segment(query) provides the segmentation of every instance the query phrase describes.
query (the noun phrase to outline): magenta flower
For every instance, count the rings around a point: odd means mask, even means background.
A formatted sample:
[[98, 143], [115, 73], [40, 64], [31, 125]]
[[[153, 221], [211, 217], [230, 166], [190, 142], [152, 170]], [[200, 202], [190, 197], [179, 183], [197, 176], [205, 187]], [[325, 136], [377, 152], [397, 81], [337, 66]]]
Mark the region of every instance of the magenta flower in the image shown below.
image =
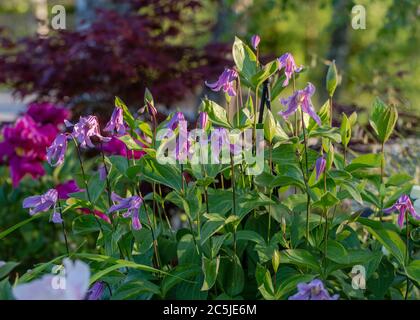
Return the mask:
[[259, 35], [253, 35], [251, 38], [251, 42], [252, 46], [256, 51], [260, 42], [260, 40], [261, 40]]
[[167, 124], [166, 123], [166, 127], [172, 130], [175, 130], [178, 126], [179, 123], [183, 121], [186, 121], [184, 116], [182, 112], [176, 112], [171, 118]]
[[37, 179], [41, 177], [45, 174], [45, 171], [41, 161], [36, 159], [32, 159], [28, 157], [21, 157], [13, 155], [9, 160], [10, 170], [12, 181], [13, 187], [17, 187], [25, 175], [29, 174], [33, 179]]
[[67, 148], [67, 136], [64, 134], [59, 134], [54, 141], [51, 146], [47, 148], [47, 160], [50, 165], [54, 167], [58, 166], [63, 164]]
[[115, 107], [115, 108], [111, 116], [111, 118], [104, 129], [105, 132], [110, 132], [108, 133], [114, 134], [114, 132], [119, 135], [124, 135], [126, 132], [126, 130], [123, 115], [123, 111], [121, 108]]
[[70, 196], [70, 194], [75, 193], [81, 191], [77, 184], [75, 180], [68, 180], [67, 182], [57, 185], [55, 189], [57, 190], [58, 194], [58, 198], [61, 199], [65, 200], [69, 198]]
[[[88, 116], [86, 117], [80, 117], [79, 122], [74, 125], [72, 135], [79, 143], [80, 147], [84, 148], [91, 147], [93, 148], [94, 146], [92, 139], [96, 139], [100, 142], [108, 142], [112, 139], [101, 135], [98, 121], [95, 116]], [[69, 126], [69, 122], [65, 123]]]
[[98, 281], [93, 284], [93, 285], [89, 290], [87, 293], [87, 300], [100, 300], [104, 292], [105, 287], [105, 283], [101, 281]]
[[309, 284], [304, 283], [300, 283], [297, 285], [298, 291], [295, 295], [289, 297], [289, 300], [338, 300], [339, 295], [335, 295], [331, 297], [328, 292], [325, 288], [321, 280], [317, 279], [313, 279]]
[[202, 129], [206, 129], [208, 125], [208, 116], [207, 112], [200, 112], [199, 114], [198, 123], [200, 128]]
[[407, 195], [403, 194], [392, 207], [383, 210], [383, 212], [388, 214], [393, 212], [395, 211], [399, 211], [398, 222], [398, 224], [402, 229], [404, 222], [406, 210], [407, 211], [417, 220], [420, 220], [420, 216], [416, 211], [412, 204], [410, 199]]
[[221, 89], [230, 96], [236, 96], [236, 93], [234, 89], [233, 82], [238, 76], [238, 73], [233, 69], [225, 68], [225, 69], [216, 82], [212, 83], [208, 83], [206, 80], [205, 84], [213, 91], [220, 91]]
[[290, 115], [296, 112], [299, 106], [301, 106], [303, 112], [308, 114], [316, 121], [319, 126], [321, 126], [321, 121], [319, 117], [316, 113], [312, 104], [311, 98], [315, 91], [315, 87], [310, 83], [308, 81], [308, 85], [304, 89], [295, 91], [291, 96], [285, 99], [281, 99], [281, 103], [288, 108], [284, 111], [278, 113], [282, 116], [287, 119]]
[[127, 210], [123, 215], [124, 219], [125, 218], [131, 217], [132, 221], [132, 226], [134, 230], [141, 230], [142, 226], [139, 219], [139, 211], [142, 204], [144, 200], [139, 196], [132, 196], [127, 198], [123, 198], [113, 192], [111, 196], [112, 201], [117, 203], [109, 208], [108, 214], [118, 211], [123, 210]]
[[37, 124], [42, 125], [54, 125], [58, 129], [59, 126], [63, 124], [64, 120], [70, 116], [70, 111], [64, 108], [56, 106], [50, 103], [31, 103], [28, 107], [26, 114], [30, 116]]
[[322, 156], [316, 160], [315, 168], [316, 166], [316, 180], [318, 180], [320, 176], [325, 170], [326, 165], [326, 161], [324, 157]]
[[283, 87], [287, 86], [293, 74], [294, 73], [298, 73], [302, 70], [302, 66], [298, 68], [295, 63], [293, 56], [289, 53], [286, 53], [276, 60], [278, 60], [279, 67], [279, 71], [283, 68], [285, 69], [284, 73], [286, 77], [286, 78], [283, 83]]
[[[114, 137], [112, 137], [110, 141], [106, 143], [102, 144], [101, 148], [106, 154], [111, 155], [118, 155], [129, 158], [130, 159], [134, 156], [135, 159], [139, 159], [146, 154], [144, 151], [134, 150], [135, 151], [127, 150], [127, 149], [126, 145], [120, 140]], [[139, 146], [143, 147], [143, 145], [140, 141], [136, 140], [135, 140], [139, 145]]]

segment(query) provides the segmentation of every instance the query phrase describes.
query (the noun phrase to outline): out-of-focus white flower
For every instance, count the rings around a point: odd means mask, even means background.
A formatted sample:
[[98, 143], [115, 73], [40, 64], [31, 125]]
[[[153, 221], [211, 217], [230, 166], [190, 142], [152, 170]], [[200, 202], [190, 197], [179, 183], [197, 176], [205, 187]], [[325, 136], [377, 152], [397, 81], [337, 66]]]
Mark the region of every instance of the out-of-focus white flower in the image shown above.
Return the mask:
[[20, 284], [13, 288], [13, 295], [18, 300], [81, 300], [85, 299], [89, 287], [90, 271], [89, 266], [84, 262], [77, 260], [73, 262], [69, 259], [64, 259], [63, 263], [64, 267], [63, 271], [58, 274], [51, 274], [45, 275], [41, 278], [28, 283]]

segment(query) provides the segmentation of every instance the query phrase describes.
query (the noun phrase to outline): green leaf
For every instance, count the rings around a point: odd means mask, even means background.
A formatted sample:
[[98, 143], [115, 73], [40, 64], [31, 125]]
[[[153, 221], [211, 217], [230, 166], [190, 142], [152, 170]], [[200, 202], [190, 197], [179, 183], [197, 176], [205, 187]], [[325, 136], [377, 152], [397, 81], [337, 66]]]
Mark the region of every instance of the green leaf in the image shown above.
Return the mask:
[[380, 224], [374, 223], [368, 219], [363, 218], [359, 218], [358, 222], [362, 223], [375, 238], [396, 258], [401, 265], [404, 265], [406, 248], [405, 244], [398, 234], [392, 230], [386, 229]]
[[105, 189], [106, 183], [106, 179], [101, 180], [98, 172], [95, 173], [95, 174], [91, 176], [88, 183], [88, 187], [90, 196], [90, 200], [92, 201], [92, 204], [95, 204], [99, 198], [103, 193]]
[[255, 88], [260, 87], [264, 81], [271, 77], [277, 70], [278, 68], [278, 64], [277, 60], [275, 60], [267, 64], [259, 71], [254, 75], [252, 77], [251, 81]]
[[207, 99], [206, 99], [202, 101], [204, 105], [203, 107], [203, 111], [207, 112], [209, 119], [214, 125], [227, 128], [231, 128], [227, 115], [226, 110], [215, 102]]
[[6, 263], [0, 266], [0, 280], [7, 276], [15, 267], [19, 265], [19, 263], [15, 262], [6, 262]]
[[334, 127], [335, 128], [325, 128], [323, 127], [319, 128], [319, 127], [315, 129], [311, 130], [308, 136], [311, 137], [318, 137], [327, 138], [333, 141], [333, 142], [340, 143], [341, 141], [341, 136], [339, 132], [339, 129]]
[[181, 176], [180, 169], [175, 165], [166, 164], [164, 165], [160, 164], [153, 159], [146, 159], [144, 156], [138, 163], [140, 164], [136, 167], [136, 171], [140, 172], [146, 180], [150, 182], [154, 182], [168, 186], [180, 192], [182, 188]]
[[145, 104], [149, 103], [154, 106], [154, 99], [152, 94], [148, 88], [146, 86], [144, 96], [144, 102]]
[[207, 291], [211, 289], [215, 283], [216, 281], [220, 263], [220, 256], [217, 256], [219, 257], [213, 259], [209, 259], [204, 256], [202, 258], [202, 269], [204, 276], [204, 281], [201, 290], [203, 291]]
[[239, 230], [241, 231], [237, 231], [236, 237], [238, 241], [240, 240], [244, 240], [249, 241], [257, 243], [255, 244], [265, 245], [266, 243], [262, 236], [256, 232], [255, 231], [247, 230]]
[[344, 148], [347, 148], [349, 141], [350, 143], [352, 133], [350, 120], [349, 120], [347, 116], [343, 112], [342, 117], [342, 121], [340, 129], [341, 139], [342, 145], [343, 143]]
[[243, 41], [236, 37], [232, 49], [232, 53], [237, 69], [244, 79], [248, 84], [252, 84], [252, 78], [257, 72], [257, 61], [256, 57], [254, 53]]
[[126, 121], [130, 128], [134, 130], [135, 128], [135, 120], [133, 116], [126, 105], [120, 98], [116, 96], [115, 99], [115, 106], [119, 108], [123, 109], [124, 116], [124, 120]]
[[172, 270], [170, 272], [167, 276], [165, 276], [161, 283], [161, 290], [163, 299], [171, 289], [181, 282], [192, 278], [196, 276], [201, 273], [201, 268], [197, 265], [186, 264], [188, 265], [179, 265]]
[[117, 138], [125, 144], [129, 150], [132, 150], [137, 151], [142, 150], [142, 147], [129, 135], [123, 135], [125, 136], [117, 137]]
[[72, 226], [74, 235], [75, 234], [87, 234], [95, 232], [97, 232], [100, 230], [97, 222], [95, 217], [92, 215], [87, 215], [83, 214], [73, 220]]
[[244, 271], [241, 265], [239, 258], [235, 255], [232, 259], [230, 256], [222, 257], [221, 258], [217, 280], [222, 288], [224, 288], [225, 292], [231, 296], [235, 296], [240, 294], [243, 290], [245, 283], [245, 278]]
[[160, 291], [159, 286], [147, 280], [143, 279], [140, 279], [126, 283], [125, 283], [118, 287], [118, 288], [112, 295], [111, 300], [124, 300], [135, 299], [143, 293], [151, 293], [157, 295], [161, 295]]
[[290, 249], [286, 250], [280, 251], [280, 264], [291, 264], [306, 268], [308, 267], [316, 272], [320, 272], [320, 265], [318, 261], [309, 251], [302, 249]]
[[266, 112], [264, 122], [264, 135], [267, 140], [268, 140], [271, 144], [276, 133], [276, 130], [277, 124], [270, 110], [267, 109]]
[[420, 284], [420, 260], [415, 260], [409, 264], [405, 269], [407, 275], [413, 280]]
[[351, 162], [345, 169], [350, 172], [360, 169], [369, 168], [376, 168], [380, 167], [382, 158], [381, 154], [364, 154], [353, 159]]
[[326, 88], [328, 93], [330, 97], [332, 97], [335, 91], [338, 84], [338, 76], [335, 61], [333, 60], [331, 64], [329, 66], [326, 77]]
[[339, 199], [334, 195], [331, 192], [327, 191], [321, 198], [321, 199], [317, 201], [312, 205], [315, 207], [320, 207], [324, 209], [330, 208], [339, 203]]
[[398, 118], [398, 114], [397, 110], [395, 106], [387, 106], [381, 99], [377, 98], [376, 99], [373, 105], [373, 111], [370, 119], [370, 123], [376, 134], [378, 138], [381, 143], [385, 143], [389, 138], [392, 133]]

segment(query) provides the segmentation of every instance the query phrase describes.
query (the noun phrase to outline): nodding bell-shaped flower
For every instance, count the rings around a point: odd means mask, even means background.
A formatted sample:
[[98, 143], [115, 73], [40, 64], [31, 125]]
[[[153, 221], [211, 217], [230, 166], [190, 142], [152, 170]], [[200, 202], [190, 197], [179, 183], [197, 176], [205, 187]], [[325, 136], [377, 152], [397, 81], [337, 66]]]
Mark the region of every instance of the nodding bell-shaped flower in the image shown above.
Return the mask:
[[286, 53], [277, 59], [278, 61], [278, 66], [279, 72], [282, 68], [286, 69], [284, 71], [286, 78], [283, 83], [283, 87], [287, 86], [294, 73], [299, 73], [303, 68], [302, 66], [298, 67], [296, 65], [295, 61], [291, 53]]
[[338, 300], [339, 295], [335, 295], [331, 297], [327, 290], [326, 290], [322, 281], [318, 279], [315, 279], [308, 283], [309, 284], [303, 283], [299, 283], [297, 286], [298, 292], [294, 295], [288, 298], [290, 300]]
[[23, 209], [30, 209], [29, 213], [31, 216], [36, 214], [40, 212], [44, 212], [53, 209], [53, 212], [51, 220], [54, 223], [60, 223], [63, 221], [59, 212], [56, 211], [56, 209], [58, 198], [58, 191], [55, 189], [49, 189], [45, 194], [41, 195], [31, 196], [23, 200]]
[[410, 199], [407, 195], [403, 194], [392, 207], [383, 210], [383, 212], [388, 214], [393, 212], [395, 211], [399, 211], [398, 221], [398, 225], [402, 228], [404, 223], [406, 210], [407, 211], [417, 220], [420, 220], [420, 214], [418, 214], [412, 204]]
[[200, 129], [204, 129], [204, 131], [207, 127], [209, 122], [208, 121], [208, 116], [207, 112], [200, 112], [198, 119], [198, 124]]
[[175, 130], [178, 126], [179, 122], [184, 121], [186, 121], [184, 116], [182, 112], [176, 112], [169, 121], [166, 126], [168, 128], [172, 130]]
[[321, 174], [324, 173], [326, 165], [326, 161], [324, 157], [322, 156], [317, 159], [315, 164], [316, 170], [316, 180], [318, 180]]
[[63, 164], [67, 148], [67, 139], [68, 139], [66, 135], [62, 133], [60, 133], [55, 139], [51, 145], [51, 146], [47, 148], [47, 155], [46, 155], [48, 163], [52, 166], [55, 167]]
[[131, 217], [132, 221], [132, 226], [134, 230], [141, 230], [142, 226], [139, 219], [139, 211], [142, 204], [144, 200], [139, 196], [135, 195], [127, 198], [123, 198], [113, 192], [111, 196], [112, 201], [116, 202], [116, 204], [110, 207], [108, 211], [108, 214], [118, 211], [123, 210], [127, 210], [123, 215], [124, 219], [125, 218]]
[[236, 96], [236, 92], [235, 92], [233, 84], [234, 80], [238, 77], [238, 73], [233, 69], [225, 68], [225, 69], [216, 82], [212, 83], [208, 83], [207, 80], [205, 83], [211, 90], [216, 92], [221, 90], [221, 89], [230, 96]]
[[260, 40], [261, 40], [259, 35], [254, 35], [251, 37], [251, 41], [252, 47], [255, 49], [253, 50], [257, 50], [258, 46], [259, 46]]
[[[78, 142], [81, 148], [94, 147], [92, 139], [96, 139], [100, 142], [110, 142], [111, 138], [101, 136], [99, 124], [97, 118], [91, 115], [84, 117], [80, 117], [79, 122], [74, 125], [72, 135]], [[67, 121], [65, 126], [72, 126], [72, 124]]]
[[281, 99], [281, 103], [288, 108], [284, 111], [278, 113], [282, 116], [287, 119], [291, 115], [296, 112], [299, 106], [301, 106], [303, 112], [307, 113], [311, 117], [315, 120], [316, 123], [320, 126], [322, 125], [321, 121], [319, 117], [316, 113], [312, 104], [311, 98], [315, 91], [315, 87], [309, 81], [307, 85], [304, 89], [295, 91], [291, 96], [285, 99]]
[[126, 132], [126, 130], [123, 116], [123, 112], [122, 108], [116, 107], [115, 108], [113, 112], [109, 121], [104, 129], [104, 131], [112, 134], [124, 135]]

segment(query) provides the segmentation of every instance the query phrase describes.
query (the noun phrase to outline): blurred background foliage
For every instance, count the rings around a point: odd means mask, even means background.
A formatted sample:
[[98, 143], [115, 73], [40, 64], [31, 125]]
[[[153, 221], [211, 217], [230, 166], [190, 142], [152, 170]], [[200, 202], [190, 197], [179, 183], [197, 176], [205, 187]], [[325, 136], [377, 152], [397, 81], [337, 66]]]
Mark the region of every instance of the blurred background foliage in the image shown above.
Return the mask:
[[[420, 111], [420, 94], [418, 89], [420, 84], [420, 67], [418, 51], [420, 47], [420, 2], [416, 0], [286, 0], [201, 0], [199, 8], [194, 11], [185, 9], [184, 14], [193, 16], [189, 23], [182, 26], [182, 32], [166, 41], [201, 48], [212, 42], [220, 42], [231, 43], [236, 34], [246, 40], [253, 34], [258, 34], [262, 37], [261, 50], [263, 56], [274, 57], [286, 52], [293, 52], [297, 62], [313, 69], [302, 76], [303, 81], [312, 81], [318, 89], [319, 106], [323, 103], [326, 96], [324, 88], [324, 77], [328, 61], [335, 59], [342, 77], [342, 83], [336, 95], [338, 104], [367, 108], [371, 105], [374, 96], [380, 96], [386, 101], [399, 107], [401, 111], [418, 115]], [[33, 16], [35, 3], [41, 0], [11, 0], [0, 3], [0, 24], [10, 27], [16, 37], [27, 36], [34, 36], [36, 25], [35, 20], [28, 17]], [[69, 29], [78, 28], [79, 15], [86, 19], [95, 19], [92, 15], [96, 9], [108, 9], [121, 10], [127, 1], [55, 0], [45, 1], [50, 8], [56, 4], [66, 5]], [[355, 30], [351, 28], [352, 8], [355, 4], [363, 5], [366, 9], [366, 30]], [[152, 1], [132, 0], [133, 8], [140, 11], [151, 3], [156, 4], [163, 1]], [[196, 106], [198, 101], [190, 98], [187, 103]], [[203, 87], [198, 86], [196, 95], [201, 96]], [[218, 73], [224, 65], [215, 65]], [[179, 6], [185, 5], [185, 1], [180, 1]], [[178, 1], [165, 1], [170, 4]]]

